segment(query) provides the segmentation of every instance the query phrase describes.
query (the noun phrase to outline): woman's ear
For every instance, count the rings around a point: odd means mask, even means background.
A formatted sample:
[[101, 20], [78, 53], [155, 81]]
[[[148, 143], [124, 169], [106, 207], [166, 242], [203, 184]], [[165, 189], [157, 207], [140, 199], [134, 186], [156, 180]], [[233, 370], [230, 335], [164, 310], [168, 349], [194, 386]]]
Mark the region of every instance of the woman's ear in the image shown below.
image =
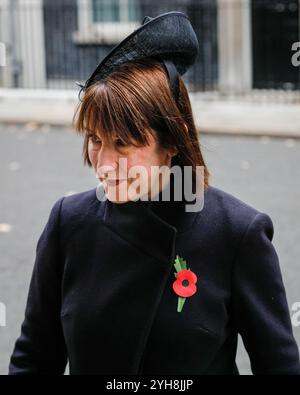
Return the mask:
[[176, 147], [171, 147], [173, 148], [169, 148], [168, 151], [168, 155], [171, 157], [175, 156], [176, 154], [177, 156], [178, 150]]

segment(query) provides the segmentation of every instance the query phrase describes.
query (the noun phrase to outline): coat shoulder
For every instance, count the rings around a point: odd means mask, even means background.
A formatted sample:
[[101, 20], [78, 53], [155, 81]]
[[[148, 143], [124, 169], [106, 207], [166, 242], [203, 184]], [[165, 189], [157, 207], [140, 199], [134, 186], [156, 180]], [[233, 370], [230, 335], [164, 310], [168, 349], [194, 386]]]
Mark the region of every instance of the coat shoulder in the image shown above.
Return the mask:
[[59, 218], [60, 230], [61, 235], [63, 242], [66, 241], [73, 232], [77, 228], [86, 221], [90, 220], [94, 218], [95, 220], [95, 212], [97, 212], [101, 209], [102, 205], [97, 197], [97, 189], [93, 188], [85, 191], [76, 193], [68, 196], [63, 196], [55, 202], [54, 206], [60, 206]]
[[100, 201], [97, 197], [97, 188], [93, 188], [88, 190], [70, 195], [71, 196], [64, 196], [63, 198], [61, 215], [65, 220], [69, 220], [73, 219], [74, 220], [82, 218], [88, 214], [92, 210], [90, 209], [98, 205], [99, 205]]
[[219, 208], [225, 210], [232, 211], [236, 211], [236, 210], [240, 211], [245, 214], [249, 213], [251, 215], [257, 215], [260, 211], [256, 208], [250, 204], [242, 200], [236, 196], [226, 191], [215, 186], [210, 185], [205, 195], [208, 201], [209, 205], [213, 204], [215, 208]]
[[95, 188], [84, 191], [67, 196], [65, 196], [61, 199], [63, 199], [62, 206], [63, 214], [66, 214], [71, 211], [75, 214], [77, 213], [81, 215], [83, 210], [88, 207], [95, 202], [98, 201], [97, 198], [96, 188]]
[[258, 214], [262, 214], [270, 219], [269, 214], [264, 213], [258, 209], [234, 195], [226, 191], [215, 186], [210, 185], [204, 195], [204, 203], [203, 212], [200, 218], [202, 217], [207, 218], [210, 224], [215, 224], [216, 227], [220, 227], [224, 230], [232, 231], [239, 234], [244, 233], [250, 224]]

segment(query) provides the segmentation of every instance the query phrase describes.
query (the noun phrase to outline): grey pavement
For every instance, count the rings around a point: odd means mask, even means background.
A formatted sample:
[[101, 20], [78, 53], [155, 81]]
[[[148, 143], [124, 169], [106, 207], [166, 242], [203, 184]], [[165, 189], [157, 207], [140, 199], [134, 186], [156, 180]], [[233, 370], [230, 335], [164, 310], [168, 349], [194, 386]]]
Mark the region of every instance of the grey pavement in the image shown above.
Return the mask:
[[[0, 301], [6, 305], [6, 326], [0, 327], [0, 374], [7, 374], [8, 364], [13, 345], [20, 332], [20, 327], [23, 319], [26, 299], [35, 256], [36, 243], [49, 215], [51, 207], [58, 198], [66, 194], [83, 191], [94, 187], [98, 184], [91, 169], [83, 166], [81, 153], [82, 145], [82, 138], [77, 136], [68, 128], [46, 125], [40, 126], [31, 123], [24, 125], [0, 124], [0, 175], [1, 183], [0, 206], [0, 266], [1, 270], [0, 283]], [[300, 139], [245, 136], [202, 134], [200, 140], [204, 156], [211, 174], [211, 184], [225, 190], [258, 209], [269, 214], [273, 221], [275, 230], [273, 241], [279, 257], [291, 315], [293, 303], [300, 302], [300, 268], [299, 264], [300, 248], [300, 204], [300, 165]], [[246, 374], [250, 373], [250, 366], [248, 357], [240, 338], [237, 363], [241, 373]], [[293, 326], [294, 334], [300, 348], [300, 326]]]

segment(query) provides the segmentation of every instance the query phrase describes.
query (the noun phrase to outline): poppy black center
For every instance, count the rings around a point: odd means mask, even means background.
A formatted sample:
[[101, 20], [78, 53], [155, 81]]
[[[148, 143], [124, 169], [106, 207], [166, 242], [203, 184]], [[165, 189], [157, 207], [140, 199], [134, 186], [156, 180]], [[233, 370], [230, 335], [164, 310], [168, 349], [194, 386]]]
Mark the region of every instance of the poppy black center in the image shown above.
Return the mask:
[[183, 286], [188, 286], [189, 285], [189, 281], [187, 280], [183, 280], [182, 283]]

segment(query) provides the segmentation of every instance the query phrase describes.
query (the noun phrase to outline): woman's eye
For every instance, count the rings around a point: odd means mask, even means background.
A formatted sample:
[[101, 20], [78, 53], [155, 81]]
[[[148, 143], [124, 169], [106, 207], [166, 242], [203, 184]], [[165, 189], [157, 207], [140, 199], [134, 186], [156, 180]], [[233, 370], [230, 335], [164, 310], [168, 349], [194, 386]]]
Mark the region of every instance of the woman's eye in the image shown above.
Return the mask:
[[101, 141], [98, 137], [91, 135], [89, 137], [90, 141], [94, 144], [100, 144], [101, 142]]
[[[92, 144], [96, 145], [100, 145], [102, 143], [101, 139], [94, 135], [90, 135], [89, 138], [89, 139], [92, 143]], [[117, 147], [126, 147], [124, 146], [128, 145], [119, 138], [114, 140], [114, 145]]]
[[126, 145], [127, 144], [120, 139], [117, 139], [114, 141], [115, 145], [116, 145], [120, 147], [125, 147]]

